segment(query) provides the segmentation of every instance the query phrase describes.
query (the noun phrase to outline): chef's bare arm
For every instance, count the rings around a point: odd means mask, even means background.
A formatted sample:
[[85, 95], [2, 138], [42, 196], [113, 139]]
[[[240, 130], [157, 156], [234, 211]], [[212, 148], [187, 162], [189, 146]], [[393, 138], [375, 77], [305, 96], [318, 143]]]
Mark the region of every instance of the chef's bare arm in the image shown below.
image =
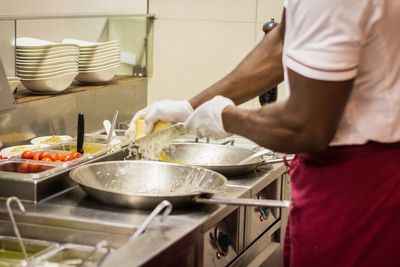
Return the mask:
[[[244, 59], [234, 70], [222, 79], [213, 85], [194, 97], [189, 101], [193, 108], [197, 108], [201, 104], [217, 95], [222, 95], [231, 99], [238, 105], [251, 99], [265, 92], [267, 88], [271, 88], [280, 83], [283, 79], [282, 54], [283, 37], [282, 33], [284, 28], [283, 22], [269, 33], [263, 39]], [[283, 14], [282, 21], [286, 20]]]
[[315, 80], [307, 78], [289, 69], [288, 73], [291, 90], [290, 97], [285, 101], [277, 103], [266, 105], [259, 109], [255, 110], [244, 110], [233, 106], [229, 106], [224, 109], [222, 115], [224, 127], [227, 132], [239, 134], [249, 138], [255, 141], [261, 145], [276, 151], [287, 153], [310, 152], [322, 150], [328, 146], [334, 136], [351, 92], [353, 85], [353, 80], [334, 82]]

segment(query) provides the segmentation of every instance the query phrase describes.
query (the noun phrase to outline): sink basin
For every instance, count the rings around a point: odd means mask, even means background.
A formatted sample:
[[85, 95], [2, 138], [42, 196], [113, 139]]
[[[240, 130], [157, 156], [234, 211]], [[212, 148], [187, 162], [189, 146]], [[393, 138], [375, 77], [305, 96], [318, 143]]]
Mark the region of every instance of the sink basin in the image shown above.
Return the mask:
[[[0, 266], [17, 266], [21, 261], [25, 259], [19, 244], [17, 238], [5, 236], [0, 236]], [[32, 259], [41, 255], [49, 251], [53, 248], [55, 248], [56, 244], [52, 242], [43, 241], [39, 240], [25, 239], [24, 237], [23, 241], [28, 257], [28, 259]]]
[[[103, 240], [107, 240], [112, 248], [117, 248], [126, 243], [137, 228], [129, 225], [116, 225], [101, 221], [102, 220], [79, 220], [78, 218], [72, 219], [59, 218], [43, 216], [35, 216], [14, 214], [22, 237], [32, 239], [44, 240], [56, 243], [68, 243], [92, 246]], [[13, 236], [14, 232], [10, 221], [7, 214], [0, 211], [0, 223], [3, 227], [0, 227], [0, 235], [5, 236]]]
[[83, 263], [85, 267], [93, 266], [107, 255], [107, 250], [103, 249], [95, 250], [95, 247], [72, 244], [63, 244], [41, 256], [42, 262], [46, 262], [59, 264], [61, 266], [68, 265], [77, 266]]
[[[87, 267], [94, 266], [107, 255], [108, 251], [106, 248], [100, 248], [98, 249], [94, 246], [89, 246], [74, 244], [59, 244], [52, 242], [28, 239], [22, 239], [27, 252], [29, 262], [36, 266], [80, 266]], [[0, 236], [0, 267], [17, 267], [24, 266], [24, 256], [21, 250], [17, 239], [13, 237]]]

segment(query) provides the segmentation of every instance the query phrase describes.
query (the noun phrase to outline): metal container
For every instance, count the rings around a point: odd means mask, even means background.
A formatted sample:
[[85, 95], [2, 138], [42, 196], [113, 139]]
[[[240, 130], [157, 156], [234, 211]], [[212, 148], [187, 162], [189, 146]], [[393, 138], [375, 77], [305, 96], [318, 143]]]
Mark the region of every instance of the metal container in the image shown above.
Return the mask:
[[60, 264], [62, 266], [96, 266], [96, 263], [100, 261], [107, 255], [108, 251], [104, 249], [96, 249], [91, 246], [80, 245], [74, 244], [64, 244], [48, 252], [40, 257], [40, 261]]
[[[107, 133], [104, 129], [102, 130], [97, 131], [92, 134], [87, 134], [85, 137], [85, 138], [90, 136], [91, 135], [96, 136], [98, 135], [107, 137]], [[116, 133], [117, 137], [121, 137], [125, 139], [128, 139], [125, 136], [125, 134], [126, 130], [116, 129], [114, 129], [115, 133]]]
[[[91, 134], [86, 134], [85, 137], [86, 142], [91, 143], [107, 144], [107, 136], [104, 130], [104, 133], [102, 132], [98, 134], [97, 133]], [[117, 137], [115, 138], [120, 141], [120, 144], [128, 144], [128, 138], [127, 138], [123, 135], [124, 131], [121, 132], [121, 130], [116, 130]]]
[[[10, 264], [4, 266], [17, 266], [20, 262], [24, 260], [24, 256], [21, 250], [20, 245], [17, 238], [4, 236], [0, 236], [0, 263]], [[28, 260], [36, 258], [50, 250], [56, 246], [56, 243], [49, 242], [45, 241], [28, 239], [21, 239], [25, 247], [26, 251], [28, 255]]]
[[[89, 159], [93, 158], [98, 157], [105, 154], [110, 149], [106, 147], [105, 143], [93, 143], [87, 142], [86, 139], [83, 145], [84, 154], [88, 155]], [[50, 150], [59, 151], [64, 151], [71, 152], [76, 151], [77, 147], [76, 141], [72, 140], [71, 142], [66, 142], [52, 146], [51, 145], [48, 149]]]
[[[0, 160], [0, 198], [6, 198], [12, 196], [16, 196], [22, 200], [36, 203], [50, 196], [70, 188], [75, 185], [69, 178], [69, 171], [78, 166], [90, 162], [100, 160], [104, 157], [115, 154], [118, 159], [123, 159], [123, 155], [118, 152], [123, 149], [114, 147], [110, 148], [106, 148], [105, 144], [93, 144], [97, 150], [93, 153], [84, 154], [81, 158], [67, 162], [59, 163], [27, 160], [16, 157], [9, 160]], [[47, 151], [53, 153], [62, 153], [67, 154], [71, 152], [76, 148], [76, 144], [71, 141], [66, 143], [58, 144], [36, 151]], [[21, 164], [32, 166], [35, 166], [35, 170], [21, 172]]]
[[[0, 197], [4, 198], [12, 196], [15, 196], [25, 201], [37, 202], [55, 193], [70, 187], [71, 183], [67, 178], [69, 168], [61, 164], [56, 164], [25, 160], [11, 160], [0, 163]], [[18, 172], [18, 168], [20, 168], [21, 164], [29, 164], [37, 166], [42, 170], [41, 172], [27, 173], [22, 173]]]

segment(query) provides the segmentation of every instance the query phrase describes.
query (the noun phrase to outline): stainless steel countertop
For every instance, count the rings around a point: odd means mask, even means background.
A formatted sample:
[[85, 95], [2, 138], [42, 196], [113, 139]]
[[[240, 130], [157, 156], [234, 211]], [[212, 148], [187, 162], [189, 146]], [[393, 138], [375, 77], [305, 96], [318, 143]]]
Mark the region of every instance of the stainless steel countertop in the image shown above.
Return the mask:
[[[151, 211], [136, 210], [107, 206], [89, 198], [81, 188], [75, 187], [74, 189], [36, 204], [25, 203], [26, 215], [16, 216], [17, 221], [23, 222], [29, 218], [29, 223], [40, 224], [49, 224], [59, 227], [68, 227], [73, 225], [93, 231], [108, 231], [129, 237]], [[129, 245], [129, 258], [130, 266], [143, 265], [175, 245], [178, 240], [186, 244], [193, 244], [206, 231], [216, 223], [237, 208], [233, 206], [219, 205], [204, 205], [199, 204], [184, 209], [174, 210], [164, 223], [155, 220], [138, 240]], [[284, 173], [286, 169], [283, 164], [275, 164], [242, 178], [230, 179], [227, 186], [215, 197], [236, 198], [249, 197], [263, 188]], [[8, 217], [6, 213], [5, 202], [1, 200], [0, 207], [0, 220], [7, 221]]]

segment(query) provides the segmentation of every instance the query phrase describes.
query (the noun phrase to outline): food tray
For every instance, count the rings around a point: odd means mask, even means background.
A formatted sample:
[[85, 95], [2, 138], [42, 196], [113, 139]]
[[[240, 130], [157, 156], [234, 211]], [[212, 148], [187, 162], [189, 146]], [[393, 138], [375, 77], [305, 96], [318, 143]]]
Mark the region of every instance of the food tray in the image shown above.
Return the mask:
[[[23, 253], [22, 253], [18, 239], [14, 237], [0, 236], [0, 266], [23, 266], [19, 265], [24, 258]], [[31, 260], [44, 254], [50, 251], [56, 247], [56, 243], [38, 240], [28, 239], [23, 238], [22, 241], [25, 247], [26, 251], [28, 255], [28, 259]]]
[[[85, 153], [86, 156], [90, 159], [100, 156], [106, 153], [111, 150], [111, 147], [107, 147], [105, 143], [99, 143], [89, 142], [86, 139], [83, 145], [83, 149]], [[48, 147], [47, 149], [54, 151], [59, 151], [68, 153], [76, 151], [76, 140], [72, 140], [71, 142], [66, 142]]]
[[[15, 159], [11, 159], [0, 163], [0, 197], [5, 198], [12, 196], [15, 196], [24, 201], [34, 202], [35, 203], [49, 196], [66, 189], [74, 185], [69, 181], [68, 174], [73, 167], [66, 164], [49, 163], [41, 161]], [[34, 165], [41, 171], [35, 172], [18, 172], [22, 164]]]
[[[74, 168], [83, 164], [100, 161], [115, 160], [121, 160], [127, 155], [126, 148], [121, 149], [107, 150], [104, 144], [101, 150], [93, 154], [89, 154], [85, 155], [77, 161], [74, 162], [60, 163], [26, 160], [15, 157], [11, 159], [0, 161], [0, 198], [6, 198], [14, 195], [24, 201], [36, 203], [53, 195], [69, 189], [76, 185], [69, 177], [69, 172]], [[19, 173], [17, 170], [21, 163], [35, 164], [39, 164], [45, 167], [41, 172], [29, 173]], [[62, 146], [59, 150], [54, 150], [44, 149], [38, 150], [55, 151], [69, 153], [69, 150], [60, 150], [66, 146]]]
[[[23, 238], [22, 241], [24, 244], [28, 256], [29, 266], [56, 266], [77, 266], [83, 263], [83, 266], [96, 266], [96, 263], [103, 259], [109, 252], [107, 248], [96, 248], [92, 246], [73, 244], [70, 243], [62, 244], [40, 240]], [[0, 236], [0, 266], [24, 266], [23, 260], [25, 260], [17, 238], [5, 236]]]
[[83, 245], [74, 244], [66, 243], [68, 244], [63, 244], [49, 251], [40, 257], [41, 261], [59, 264], [62, 266], [69, 263], [73, 266], [84, 264], [83, 266], [97, 266], [96, 263], [103, 259], [108, 253], [107, 249], [102, 248], [96, 249], [95, 247]]

